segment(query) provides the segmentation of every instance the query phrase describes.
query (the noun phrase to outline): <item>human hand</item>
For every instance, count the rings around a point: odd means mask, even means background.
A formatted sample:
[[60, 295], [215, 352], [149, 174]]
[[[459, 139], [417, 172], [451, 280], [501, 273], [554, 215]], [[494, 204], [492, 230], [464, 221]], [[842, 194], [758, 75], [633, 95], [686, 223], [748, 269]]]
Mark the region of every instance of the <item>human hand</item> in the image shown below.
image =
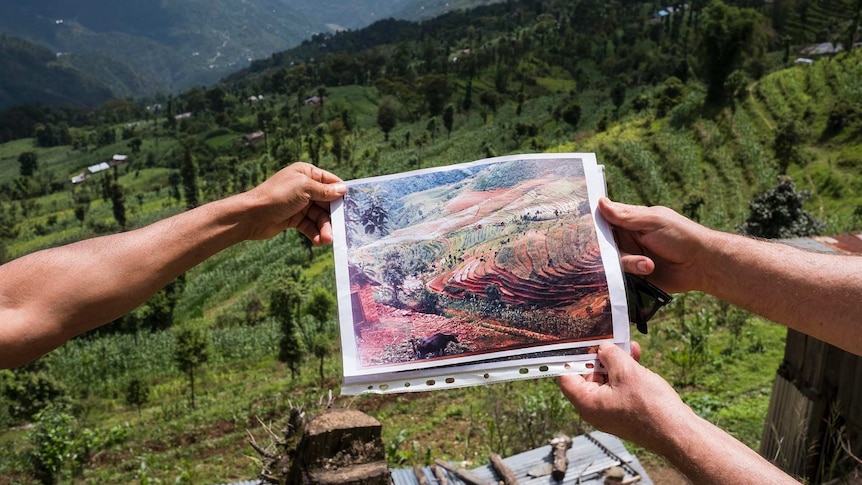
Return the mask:
[[645, 276], [652, 283], [670, 293], [675, 293], [704, 288], [704, 273], [702, 269], [716, 232], [684, 217], [669, 208], [637, 206], [614, 202], [602, 197], [598, 207], [600, 213], [614, 229], [621, 253], [624, 272]]
[[663, 378], [639, 364], [640, 346], [632, 341], [632, 356], [613, 344], [601, 344], [597, 356], [607, 370], [607, 375], [595, 373], [585, 376], [574, 374], [557, 377], [558, 385], [583, 419], [598, 429], [631, 441], [652, 450], [661, 445], [663, 431], [670, 429], [671, 422], [676, 419], [686, 419], [686, 413], [693, 414], [670, 385]]
[[281, 170], [261, 184], [241, 195], [252, 203], [247, 215], [247, 220], [252, 225], [248, 239], [268, 239], [288, 228], [296, 228], [318, 246], [332, 242], [329, 203], [346, 194], [346, 187], [336, 175], [307, 163], [297, 162]]

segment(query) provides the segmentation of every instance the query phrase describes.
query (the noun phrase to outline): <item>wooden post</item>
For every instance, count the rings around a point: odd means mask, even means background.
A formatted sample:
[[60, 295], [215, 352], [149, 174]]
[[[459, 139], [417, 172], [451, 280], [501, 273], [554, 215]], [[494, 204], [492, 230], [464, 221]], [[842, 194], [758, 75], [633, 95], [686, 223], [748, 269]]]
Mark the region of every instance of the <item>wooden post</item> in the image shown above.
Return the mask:
[[555, 438], [551, 439], [550, 443], [552, 447], [553, 458], [553, 467], [552, 476], [555, 481], [562, 481], [565, 477], [568, 466], [567, 451], [573, 444], [572, 439], [567, 436], [559, 433]]

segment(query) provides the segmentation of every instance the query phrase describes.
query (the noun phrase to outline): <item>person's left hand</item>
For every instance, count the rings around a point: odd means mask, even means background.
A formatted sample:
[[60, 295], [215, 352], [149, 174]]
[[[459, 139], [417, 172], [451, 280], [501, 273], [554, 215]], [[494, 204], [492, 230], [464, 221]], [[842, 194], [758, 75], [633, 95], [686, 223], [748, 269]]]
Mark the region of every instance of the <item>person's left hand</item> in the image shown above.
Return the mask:
[[558, 385], [583, 419], [598, 429], [634, 442], [651, 449], [661, 437], [661, 431], [667, 429], [672, 419], [679, 419], [691, 412], [675, 391], [663, 378], [639, 364], [641, 349], [637, 342], [632, 342], [632, 356], [615, 345], [606, 343], [599, 346], [598, 357], [607, 370], [607, 375], [596, 373], [585, 376], [574, 374], [557, 377]]
[[288, 228], [296, 228], [317, 246], [332, 243], [329, 203], [344, 195], [347, 189], [340, 178], [329, 172], [307, 163], [297, 162], [281, 170], [255, 188], [241, 195], [251, 202], [251, 207], [247, 214], [246, 220], [250, 225], [250, 232], [247, 239], [268, 239]]

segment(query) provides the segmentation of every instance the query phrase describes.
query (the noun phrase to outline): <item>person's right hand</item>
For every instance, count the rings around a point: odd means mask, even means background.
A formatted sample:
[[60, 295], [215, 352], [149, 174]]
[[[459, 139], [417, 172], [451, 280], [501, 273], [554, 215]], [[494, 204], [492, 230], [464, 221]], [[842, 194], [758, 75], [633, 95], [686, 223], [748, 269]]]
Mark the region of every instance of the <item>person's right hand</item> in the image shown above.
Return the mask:
[[601, 198], [598, 207], [600, 213], [614, 229], [621, 254], [623, 267], [626, 272], [647, 277], [650, 282], [671, 293], [703, 289], [704, 265], [716, 232], [684, 217], [667, 207], [649, 207], [629, 205]]
[[250, 227], [248, 239], [264, 239], [272, 237], [288, 228], [296, 228], [316, 245], [328, 244], [332, 242], [332, 229], [330, 219], [330, 203], [345, 194], [347, 189], [340, 178], [329, 172], [307, 163], [297, 162], [281, 170], [259, 185], [239, 196], [250, 201], [244, 219]]

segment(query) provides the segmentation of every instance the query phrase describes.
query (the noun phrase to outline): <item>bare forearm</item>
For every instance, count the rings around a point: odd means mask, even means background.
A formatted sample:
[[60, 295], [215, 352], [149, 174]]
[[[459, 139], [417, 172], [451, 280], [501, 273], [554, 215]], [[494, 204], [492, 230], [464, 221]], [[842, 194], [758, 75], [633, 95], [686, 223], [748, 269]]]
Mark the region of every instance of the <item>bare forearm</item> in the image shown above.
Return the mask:
[[215, 253], [243, 239], [245, 235], [237, 220], [244, 199], [236, 197], [206, 205], [135, 231], [92, 239], [27, 255], [0, 267], [0, 342], [4, 351], [0, 360], [0, 367], [18, 366], [43, 354], [76, 335], [111, 321], [131, 311], [176, 277]]
[[748, 484], [796, 484], [797, 482], [746, 445], [687, 409], [684, 416], [676, 416], [675, 425], [663, 428], [667, 433], [652, 444], [649, 448], [665, 457], [694, 484], [724, 484], [731, 483], [743, 485]]
[[806, 252], [783, 244], [751, 239], [729, 234], [716, 234], [711, 259], [704, 262], [705, 272], [704, 291], [755, 313], [858, 355], [862, 355], [862, 312], [859, 307], [862, 296], [862, 257]]

